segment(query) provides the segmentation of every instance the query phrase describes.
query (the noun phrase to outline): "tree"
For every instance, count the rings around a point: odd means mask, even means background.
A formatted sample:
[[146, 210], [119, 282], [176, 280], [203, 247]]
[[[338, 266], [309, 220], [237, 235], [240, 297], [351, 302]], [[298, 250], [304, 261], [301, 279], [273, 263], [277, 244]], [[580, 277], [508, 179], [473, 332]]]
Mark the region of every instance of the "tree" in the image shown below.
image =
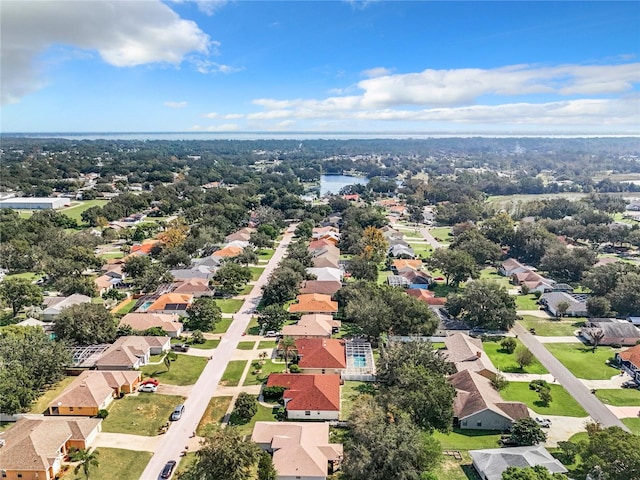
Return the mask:
[[624, 480], [640, 478], [640, 436], [629, 433], [618, 427], [611, 427], [604, 429], [587, 429], [589, 437], [587, 442], [582, 445], [580, 456], [582, 461], [577, 470], [584, 475], [600, 470], [602, 477], [591, 476], [595, 478], [604, 478], [608, 480]]
[[245, 480], [253, 477], [256, 473], [257, 465], [262, 457], [262, 451], [257, 444], [243, 438], [236, 428], [229, 427], [224, 429], [218, 429], [204, 439], [202, 446], [196, 453], [196, 462], [189, 466], [185, 472], [180, 476], [180, 480]]
[[147, 271], [151, 265], [151, 259], [147, 256], [138, 255], [134, 256], [131, 256], [126, 259], [122, 268], [122, 271], [130, 277], [134, 279], [142, 277]]
[[484, 221], [480, 229], [481, 232], [486, 238], [495, 243], [506, 246], [511, 244], [515, 230], [514, 229], [514, 223], [512, 218], [506, 212], [502, 212], [493, 217]]
[[198, 330], [194, 330], [192, 333], [191, 338], [191, 343], [196, 344], [204, 344], [206, 341], [202, 331]]
[[64, 340], [68, 340], [79, 345], [90, 345], [104, 343], [112, 343], [116, 337], [117, 328], [115, 319], [109, 311], [99, 304], [83, 303], [63, 309], [55, 322], [53, 329], [57, 339]]
[[550, 388], [543, 388], [538, 391], [539, 396], [541, 404], [546, 407], [551, 403], [552, 399]]
[[98, 468], [99, 464], [98, 458], [99, 454], [97, 451], [91, 451], [88, 449], [75, 449], [74, 451], [70, 451], [69, 454], [71, 461], [75, 462], [79, 462], [75, 467], [73, 472], [77, 475], [81, 470], [84, 474], [85, 478], [89, 479], [90, 470], [94, 467]]
[[556, 316], [560, 318], [561, 317], [565, 315], [568, 310], [570, 306], [568, 302], [564, 301], [560, 301], [556, 306]]
[[311, 239], [313, 229], [315, 225], [313, 221], [309, 220], [305, 220], [300, 222], [296, 228], [294, 232], [295, 236], [305, 240]]
[[191, 330], [210, 331], [214, 329], [216, 324], [222, 319], [222, 313], [219, 307], [213, 298], [209, 297], [198, 297], [187, 309], [187, 313], [186, 326]]
[[636, 315], [640, 313], [640, 274], [636, 273], [629, 273], [618, 278], [615, 287], [607, 296], [611, 304], [611, 308], [621, 317]]
[[592, 296], [588, 298], [586, 303], [587, 313], [590, 318], [604, 318], [609, 316], [611, 311], [611, 305], [609, 301], [606, 297]]
[[389, 480], [419, 480], [424, 472], [436, 467], [441, 457], [441, 448], [438, 442], [415, 426], [405, 414], [387, 412], [368, 395], [363, 395], [356, 400], [349, 419], [351, 427], [351, 441], [345, 444], [345, 457], [342, 467], [346, 480]]
[[546, 435], [538, 423], [533, 418], [525, 417], [515, 422], [511, 428], [511, 439], [516, 442], [520, 446], [528, 446], [537, 444], [546, 441]]
[[621, 279], [628, 274], [634, 273], [638, 273], [638, 266], [621, 262], [616, 262], [595, 266], [589, 271], [585, 273], [582, 283], [591, 290], [594, 296], [606, 296], [612, 293]]
[[172, 351], [168, 351], [165, 355], [163, 359], [164, 364], [168, 372], [169, 371], [170, 371], [171, 366], [171, 362], [176, 361], [178, 357], [176, 353]]
[[258, 323], [263, 331], [279, 331], [282, 327], [282, 326], [288, 318], [288, 314], [281, 305], [272, 304], [266, 307], [259, 312], [258, 317]]
[[91, 277], [74, 275], [75, 276], [61, 277], [55, 281], [55, 288], [60, 291], [63, 295], [67, 296], [77, 294], [85, 295], [91, 297], [97, 296], [97, 290], [96, 285]]
[[446, 280], [446, 284], [455, 287], [469, 278], [478, 278], [478, 274], [474, 258], [468, 253], [462, 250], [448, 249], [441, 248], [435, 250], [432, 255], [426, 262], [432, 268], [440, 270], [445, 276]]
[[494, 330], [509, 330], [516, 321], [516, 308], [514, 299], [508, 293], [504, 287], [490, 280], [478, 280], [469, 282], [461, 293], [448, 295], [447, 308], [450, 314], [464, 321], [472, 328], [476, 327]]
[[43, 300], [42, 291], [37, 285], [33, 285], [29, 280], [18, 278], [9, 278], [0, 283], [0, 297], [9, 304], [12, 309], [14, 318], [22, 308], [26, 306], [41, 305]]
[[257, 264], [259, 260], [258, 254], [254, 251], [252, 247], [248, 246], [243, 249], [241, 254], [234, 257], [231, 260], [236, 263], [247, 266], [251, 264]]
[[502, 474], [502, 480], [569, 480], [566, 475], [559, 473], [552, 473], [545, 467], [541, 465], [537, 465], [532, 467], [508, 467]]
[[268, 284], [263, 289], [262, 304], [266, 306], [273, 304], [277, 304], [282, 305], [287, 302], [294, 299], [299, 289], [300, 284], [304, 277], [298, 272], [289, 267], [280, 267], [273, 271], [269, 278]]
[[169, 223], [167, 228], [156, 236], [167, 248], [174, 248], [181, 247], [184, 243], [187, 237], [189, 226], [185, 223], [184, 219], [178, 218]]
[[249, 242], [257, 248], [273, 248], [273, 239], [268, 235], [261, 232], [257, 231], [251, 233], [250, 236]]
[[506, 353], [511, 354], [516, 350], [517, 345], [517, 341], [512, 337], [507, 337], [503, 340], [502, 340], [500, 344], [502, 348]]
[[601, 328], [591, 327], [586, 329], [586, 333], [588, 334], [591, 339], [593, 346], [593, 353], [596, 350], [600, 342], [604, 337], [605, 336], [604, 332]]
[[278, 475], [273, 463], [271, 455], [267, 451], [262, 451], [259, 459], [258, 466], [258, 480], [277, 480]]
[[551, 277], [561, 281], [569, 281], [573, 282], [578, 281], [582, 278], [583, 273], [596, 263], [596, 254], [591, 250], [581, 247], [570, 249], [561, 243], [547, 249], [540, 262], [540, 269], [547, 271]]
[[450, 248], [464, 251], [470, 254], [478, 265], [483, 265], [497, 261], [502, 255], [502, 251], [499, 245], [487, 239], [476, 229], [470, 229], [457, 236], [451, 244]]
[[527, 348], [521, 345], [515, 352], [516, 361], [522, 371], [526, 366], [530, 365], [534, 362], [535, 358], [532, 352]]
[[500, 373], [495, 373], [491, 378], [491, 383], [492, 385], [496, 391], [500, 391], [506, 388], [509, 384], [508, 380]]
[[236, 400], [234, 409], [234, 413], [237, 417], [242, 423], [246, 423], [250, 421], [257, 412], [258, 407], [256, 397], [245, 392], [240, 392]]
[[248, 267], [242, 266], [234, 262], [225, 262], [216, 272], [213, 280], [219, 284], [216, 288], [226, 295], [236, 295], [240, 289], [250, 281], [252, 277], [251, 271]]
[[363, 231], [361, 240], [362, 250], [362, 257], [375, 263], [380, 263], [386, 256], [389, 246], [381, 230], [373, 226], [368, 226]]
[[286, 373], [289, 373], [289, 353], [296, 348], [295, 338], [288, 336], [284, 336], [281, 342], [281, 348], [283, 349], [283, 353], [285, 361], [285, 369]]
[[377, 263], [360, 256], [356, 256], [349, 260], [347, 269], [353, 278], [372, 282], [377, 280], [378, 272], [378, 268]]

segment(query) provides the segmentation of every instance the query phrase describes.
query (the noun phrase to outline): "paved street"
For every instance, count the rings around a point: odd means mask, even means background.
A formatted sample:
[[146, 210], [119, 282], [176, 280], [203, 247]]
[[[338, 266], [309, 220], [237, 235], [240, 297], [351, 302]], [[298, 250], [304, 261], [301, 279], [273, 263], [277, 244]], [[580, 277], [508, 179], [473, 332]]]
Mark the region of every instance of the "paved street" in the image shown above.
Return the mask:
[[191, 394], [185, 402], [185, 412], [179, 421], [173, 422], [167, 433], [163, 436], [152, 458], [141, 476], [141, 480], [156, 480], [166, 462], [170, 460], [180, 460], [180, 453], [189, 442], [190, 437], [195, 430], [210, 400], [216, 393], [219, 383], [228, 363], [234, 356], [238, 342], [244, 339], [243, 334], [248, 326], [260, 298], [262, 286], [266, 284], [269, 276], [283, 257], [293, 236], [293, 228], [290, 228], [279, 245], [250, 294], [246, 296], [245, 301], [218, 346], [213, 352], [212, 357], [194, 386]]
[[513, 330], [522, 342], [537, 358], [540, 362], [550, 373], [589, 414], [595, 420], [600, 423], [605, 427], [616, 426], [628, 431], [627, 427], [605, 406], [600, 402], [596, 396], [559, 361], [551, 354], [537, 338], [533, 336], [516, 322]]
[[426, 228], [421, 228], [420, 232], [427, 242], [435, 249], [441, 248], [443, 245], [434, 238], [430, 231]]

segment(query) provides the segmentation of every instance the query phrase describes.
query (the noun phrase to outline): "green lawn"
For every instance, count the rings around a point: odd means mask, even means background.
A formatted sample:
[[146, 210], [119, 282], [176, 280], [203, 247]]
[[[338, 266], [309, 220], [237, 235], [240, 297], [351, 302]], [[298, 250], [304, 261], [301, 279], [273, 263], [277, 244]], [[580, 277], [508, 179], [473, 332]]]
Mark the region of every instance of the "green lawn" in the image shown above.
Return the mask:
[[100, 258], [107, 260], [112, 259], [119, 259], [124, 257], [124, 253], [122, 252], [113, 252], [111, 253], [104, 253], [100, 255], [99, 254]]
[[534, 294], [530, 294], [526, 295], [519, 295], [515, 297], [516, 307], [517, 310], [538, 310], [539, 306], [537, 303], [537, 299]]
[[233, 314], [238, 312], [242, 306], [245, 300], [240, 299], [236, 299], [230, 298], [232, 299], [228, 299], [216, 300], [216, 303], [219, 307], [223, 313], [229, 314]]
[[507, 289], [514, 288], [514, 286], [510, 283], [509, 278], [498, 274], [496, 269], [492, 267], [486, 267], [480, 271], [480, 278], [490, 280], [495, 282], [502, 286], [503, 286]]
[[220, 385], [231, 386], [236, 386], [238, 385], [243, 372], [246, 366], [247, 361], [243, 360], [233, 360], [229, 362], [220, 382]]
[[273, 340], [265, 340], [259, 342], [258, 349], [263, 349], [274, 348], [277, 346], [277, 342]]
[[596, 395], [603, 403], [615, 406], [640, 406], [640, 391], [636, 389], [597, 389]]
[[[90, 200], [86, 201], [83, 201], [76, 205], [73, 205], [67, 208], [60, 210], [60, 212], [75, 220], [80, 224], [82, 223], [81, 214], [88, 209], [94, 206], [102, 207], [108, 203], [108, 200]], [[72, 203], [78, 203], [77, 201]]]
[[437, 431], [432, 435], [441, 443], [443, 450], [448, 450], [452, 449], [459, 450], [468, 450], [492, 448], [499, 448], [498, 441], [500, 438], [501, 432], [482, 430], [463, 430], [454, 428], [452, 432], [447, 435]]
[[243, 386], [258, 385], [265, 383], [271, 373], [283, 373], [285, 369], [284, 363], [275, 363], [271, 360], [266, 360], [264, 365], [260, 366], [261, 373], [254, 374], [254, 369], [252, 365], [245, 379]]
[[195, 384], [203, 370], [207, 362], [207, 358], [187, 355], [182, 354], [178, 354], [176, 360], [171, 363], [170, 370], [167, 370], [164, 363], [157, 365], [145, 365], [141, 370], [144, 375], [156, 378], [162, 383], [174, 385], [190, 385]]
[[[140, 478], [152, 456], [151, 452], [138, 451], [121, 449], [100, 447], [96, 449], [99, 465], [90, 470], [90, 480], [134, 479]], [[70, 468], [61, 478], [63, 480], [82, 479], [86, 478], [83, 473], [74, 474], [74, 469]]]
[[221, 334], [225, 333], [227, 331], [233, 320], [232, 318], [223, 318], [215, 324], [215, 327], [213, 331], [212, 329], [212, 333]]
[[439, 350], [446, 349], [446, 346], [444, 342], [433, 342], [432, 345], [434, 349]]
[[562, 386], [554, 384], [548, 384], [551, 390], [552, 400], [547, 408], [540, 403], [539, 395], [536, 391], [529, 389], [529, 382], [510, 382], [508, 386], [500, 392], [505, 401], [519, 401], [525, 403], [529, 408], [542, 415], [555, 415], [575, 417], [586, 417], [587, 413], [584, 410], [577, 402]]
[[268, 260], [272, 258], [276, 250], [272, 249], [262, 249], [257, 252], [259, 259], [264, 260]]
[[451, 239], [451, 235], [452, 227], [436, 227], [430, 229], [430, 232], [433, 237], [440, 242], [449, 243]]
[[[511, 354], [502, 351], [501, 343], [492, 341], [490, 342], [483, 342], [483, 348], [493, 363], [496, 368], [504, 372], [515, 373], [544, 374], [548, 372], [536, 358], [532, 364], [521, 370], [516, 361], [516, 356], [515, 352]], [[517, 348], [522, 348], [522, 343], [516, 338]]]
[[227, 411], [233, 397], [231, 396], [224, 396], [220, 397], [215, 397], [211, 398], [203, 416], [198, 425], [195, 433], [199, 436], [206, 436], [218, 425], [222, 422], [223, 418]]
[[237, 349], [242, 350], [253, 350], [254, 346], [255, 346], [255, 342], [251, 341], [247, 341], [243, 342], [239, 342], [237, 348]]
[[238, 295], [245, 295], [250, 294], [254, 287], [254, 285], [245, 285], [238, 293]]
[[433, 248], [428, 244], [423, 244], [409, 243], [410, 247], [414, 250], [414, 254], [418, 257], [425, 259], [430, 258], [433, 252]]
[[[219, 339], [207, 339], [204, 343], [200, 344], [192, 343], [189, 341], [187, 341], [187, 344], [191, 346], [193, 348], [206, 350], [215, 348], [219, 345], [220, 341]], [[180, 343], [182, 342], [177, 342]]]
[[640, 418], [625, 418], [621, 420], [623, 424], [627, 426], [631, 431], [633, 433], [636, 435], [640, 435]]
[[34, 281], [38, 279], [42, 276], [42, 273], [28, 272], [24, 272], [22, 273], [10, 274], [5, 276], [4, 279], [8, 280], [11, 279], [25, 279], [30, 281]]
[[242, 423], [233, 413], [230, 418], [229, 425], [238, 429], [237, 431], [242, 435], [251, 435], [256, 422], [259, 421], [277, 421], [276, 414], [278, 409], [276, 408], [271, 409], [258, 404], [258, 410], [256, 414], [248, 423]]
[[260, 267], [253, 266], [249, 267], [249, 268], [252, 274], [252, 281], [257, 281], [261, 275], [264, 270], [264, 267]]
[[565, 320], [561, 320], [547, 319], [530, 316], [524, 316], [520, 323], [525, 329], [529, 330], [533, 328], [538, 336], [572, 336], [577, 329], [584, 325], [584, 321], [579, 319]]
[[389, 270], [385, 270], [383, 271], [378, 271], [377, 283], [380, 284], [384, 284], [387, 282], [387, 278], [391, 275], [393, 275], [393, 273]]
[[432, 472], [438, 480], [481, 480], [474, 467], [467, 451], [461, 451], [462, 460], [457, 460], [450, 456], [443, 456], [441, 463], [432, 470]]
[[28, 413], [39, 414], [45, 413], [50, 403], [68, 387], [76, 377], [70, 376], [64, 378], [59, 382], [41, 395], [31, 406]]
[[136, 396], [127, 396], [123, 398], [114, 400], [109, 409], [109, 415], [102, 423], [102, 431], [108, 432], [150, 436], [156, 436], [160, 427], [169, 421], [169, 417], [176, 405], [184, 402], [185, 398], [180, 396], [164, 395], [153, 393], [141, 393]]
[[606, 361], [612, 358], [621, 349], [613, 349], [609, 347], [598, 347], [594, 353], [592, 348], [581, 344], [567, 343], [559, 343], [555, 344], [546, 344], [545, 347], [568, 369], [577, 377], [591, 380], [608, 379], [617, 374], [618, 370], [606, 364]]
[[113, 313], [120, 314], [126, 314], [130, 312], [136, 304], [137, 303], [137, 299], [132, 299], [125, 303]]
[[341, 399], [340, 420], [347, 420], [352, 411], [354, 402], [359, 396], [365, 393], [373, 394], [375, 392], [373, 384], [369, 382], [349, 381], [345, 381], [343, 386], [341, 388]]
[[260, 325], [259, 325], [257, 320], [257, 316], [253, 315], [255, 316], [252, 316], [250, 322], [245, 331], [245, 333], [252, 335], [258, 335], [260, 332]]

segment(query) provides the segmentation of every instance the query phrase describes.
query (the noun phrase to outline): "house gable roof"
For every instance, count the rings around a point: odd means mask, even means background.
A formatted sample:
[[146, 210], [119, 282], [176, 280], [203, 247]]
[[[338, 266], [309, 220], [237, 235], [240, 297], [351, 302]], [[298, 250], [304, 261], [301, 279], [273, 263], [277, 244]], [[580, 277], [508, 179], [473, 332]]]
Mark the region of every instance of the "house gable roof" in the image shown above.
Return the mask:
[[473, 338], [463, 333], [459, 332], [445, 338], [444, 342], [447, 348], [445, 352], [447, 359], [455, 365], [458, 371], [465, 370], [482, 371], [483, 370], [496, 371], [492, 363], [484, 353], [482, 343], [480, 339]]
[[540, 465], [544, 466], [552, 473], [564, 473], [568, 471], [559, 461], [552, 457], [542, 445], [534, 446], [503, 448], [480, 450], [473, 450], [469, 452], [473, 462], [487, 480], [501, 480], [503, 471], [510, 467], [526, 467]]
[[331, 315], [319, 314], [310, 314], [306, 315], [303, 315], [295, 325], [287, 325], [282, 328], [282, 335], [285, 336], [299, 337], [312, 336], [326, 336], [328, 339], [331, 335], [334, 327], [340, 327], [341, 323], [342, 322], [334, 320]]
[[640, 345], [636, 345], [628, 349], [617, 354], [619, 358], [623, 361], [629, 362], [640, 369]]
[[193, 302], [193, 295], [189, 294], [172, 293], [168, 293], [159, 296], [148, 308], [147, 312], [167, 310], [184, 310]]
[[313, 293], [311, 294], [302, 294], [297, 296], [298, 303], [290, 305], [289, 312], [319, 312], [334, 313], [338, 311], [338, 302], [332, 301], [330, 296], [322, 294]]
[[139, 313], [127, 313], [119, 322], [119, 327], [129, 325], [133, 330], [143, 331], [155, 327], [160, 327], [166, 332], [178, 332], [182, 330], [182, 323], [178, 321], [178, 315], [176, 314]]
[[282, 374], [271, 374], [267, 382], [267, 386], [278, 386], [287, 388], [282, 397], [287, 400], [286, 409], [293, 411], [340, 411], [340, 375], [334, 375]]
[[50, 407], [62, 406], [78, 408], [81, 407], [100, 407], [106, 399], [114, 394], [114, 392], [126, 385], [133, 385], [140, 377], [140, 372], [136, 371], [106, 371], [88, 370], [83, 372], [57, 397], [50, 403]]
[[152, 347], [162, 347], [169, 343], [169, 337], [164, 336], [160, 337], [152, 336], [124, 336], [118, 338], [112, 345], [105, 350], [95, 364], [97, 367], [104, 366], [114, 367], [133, 368], [139, 361], [139, 359], [145, 357], [149, 352]]
[[303, 284], [300, 290], [300, 294], [308, 294], [315, 293], [328, 295], [332, 295], [336, 293], [342, 287], [342, 283], [338, 281], [332, 280], [306, 280]]
[[345, 345], [343, 340], [318, 338], [311, 338], [307, 339], [296, 339], [295, 343], [297, 352], [300, 359], [298, 364], [302, 368], [325, 368], [342, 369], [346, 368], [346, 360]]

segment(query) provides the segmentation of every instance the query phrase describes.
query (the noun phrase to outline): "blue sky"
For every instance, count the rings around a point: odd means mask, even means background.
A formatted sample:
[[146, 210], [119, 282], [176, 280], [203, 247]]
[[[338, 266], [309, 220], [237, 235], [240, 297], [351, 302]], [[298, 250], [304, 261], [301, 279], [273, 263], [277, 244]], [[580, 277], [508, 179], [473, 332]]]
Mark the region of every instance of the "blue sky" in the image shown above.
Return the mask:
[[525, 2], [241, 1], [56, 1], [4, 0], [0, 3], [2, 99], [0, 126], [1, 132], [275, 131], [454, 132], [559, 132], [640, 134], [640, 4], [636, 2]]

